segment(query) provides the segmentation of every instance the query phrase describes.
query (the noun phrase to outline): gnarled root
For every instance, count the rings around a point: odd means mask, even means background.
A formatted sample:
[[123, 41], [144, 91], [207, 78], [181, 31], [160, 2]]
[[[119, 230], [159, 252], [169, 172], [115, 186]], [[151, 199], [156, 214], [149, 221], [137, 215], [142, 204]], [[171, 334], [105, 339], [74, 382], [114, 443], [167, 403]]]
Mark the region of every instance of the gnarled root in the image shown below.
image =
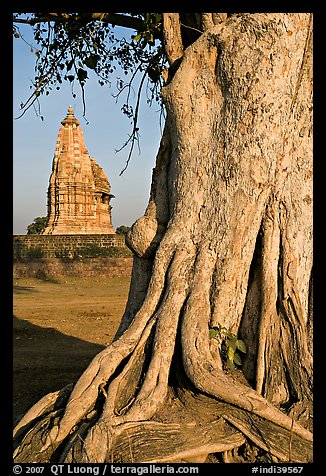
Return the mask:
[[[115, 461], [132, 462], [187, 461], [216, 452], [224, 452], [243, 445], [246, 436], [258, 446], [283, 461], [311, 461], [312, 434], [275, 407], [249, 386], [241, 383], [225, 373], [211, 353], [208, 332], [210, 313], [210, 292], [216, 257], [210, 246], [203, 246], [198, 254], [194, 245], [179, 244], [178, 251], [171, 251], [163, 261], [157, 259], [147, 296], [130, 327], [120, 337], [95, 358], [76, 384], [67, 401], [71, 388], [47, 397], [32, 408], [16, 428], [17, 444], [15, 455], [16, 462], [66, 461], [93, 462]], [[175, 345], [179, 345], [179, 337], [181, 341], [184, 371], [196, 390], [210, 396], [211, 413], [209, 418], [199, 411], [200, 419], [194, 417], [193, 404], [178, 405], [174, 396], [175, 415], [169, 399], [169, 388]], [[183, 424], [173, 419], [182, 405]], [[155, 446], [148, 443], [155, 438]]]

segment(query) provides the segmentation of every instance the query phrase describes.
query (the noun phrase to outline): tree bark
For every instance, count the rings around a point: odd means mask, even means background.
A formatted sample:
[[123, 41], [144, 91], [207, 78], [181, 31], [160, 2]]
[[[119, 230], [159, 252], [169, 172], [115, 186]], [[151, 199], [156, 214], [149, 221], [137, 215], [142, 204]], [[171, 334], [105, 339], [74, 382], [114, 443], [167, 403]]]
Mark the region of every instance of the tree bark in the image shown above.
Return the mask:
[[[312, 20], [310, 14], [266, 14], [208, 15], [202, 17], [203, 33], [182, 52], [180, 29], [173, 14], [166, 14], [164, 26], [174, 24], [165, 33], [166, 46], [170, 54], [171, 74], [162, 92], [168, 118], [154, 169], [149, 203], [144, 215], [131, 228], [127, 241], [135, 256], [129, 297], [123, 319], [114, 341], [91, 362], [66, 399], [52, 397], [29, 411], [17, 430], [15, 461], [137, 462], [195, 460], [214, 452], [225, 453], [224, 460], [230, 461], [230, 450], [250, 441], [281, 461], [312, 462], [311, 404], [312, 398], [311, 294], [312, 250]], [[247, 352], [241, 369], [230, 370], [225, 367], [220, 340], [209, 338], [209, 328], [222, 326], [246, 342]], [[148, 445], [149, 438], [157, 438], [157, 444]], [[195, 429], [197, 440], [190, 436]]]

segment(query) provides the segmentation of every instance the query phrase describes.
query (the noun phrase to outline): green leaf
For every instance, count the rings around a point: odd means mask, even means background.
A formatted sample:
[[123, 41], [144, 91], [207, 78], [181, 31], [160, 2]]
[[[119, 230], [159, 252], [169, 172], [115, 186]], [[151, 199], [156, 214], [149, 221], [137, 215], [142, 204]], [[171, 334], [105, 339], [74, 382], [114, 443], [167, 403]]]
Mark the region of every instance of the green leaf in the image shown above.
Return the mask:
[[156, 25], [160, 23], [162, 20], [162, 15], [158, 13], [154, 13], [153, 16], [154, 22], [155, 20]]
[[134, 38], [134, 40], [138, 41], [142, 38], [142, 34], [141, 33], [137, 34]]
[[66, 63], [66, 67], [67, 71], [71, 71], [70, 70], [72, 67], [74, 63], [74, 61], [72, 60]]
[[152, 68], [149, 67], [147, 71], [149, 77], [154, 83], [157, 82], [160, 76], [160, 73], [158, 69]]
[[146, 36], [147, 41], [150, 43], [154, 43], [154, 38], [152, 33], [148, 33]]
[[236, 346], [241, 352], [246, 353], [246, 347], [245, 343], [241, 340], [237, 340], [236, 342]]
[[229, 360], [233, 361], [234, 359], [235, 350], [231, 347], [228, 347], [227, 355]]
[[218, 335], [218, 331], [214, 329], [209, 329], [209, 338], [214, 338]]
[[84, 62], [86, 66], [90, 68], [91, 69], [95, 69], [97, 65], [98, 59], [98, 55], [94, 55], [94, 54], [86, 58]]
[[228, 359], [227, 360], [226, 362], [228, 367], [232, 370], [236, 369], [235, 368], [235, 366], [232, 360]]
[[227, 344], [228, 348], [232, 348], [233, 351], [235, 351], [236, 347], [236, 339], [231, 338], [227, 338], [226, 341], [226, 346]]
[[233, 359], [235, 364], [241, 366], [242, 364], [242, 360], [240, 356], [236, 351], [234, 354], [234, 359]]
[[226, 334], [229, 339], [236, 339], [236, 335], [230, 331], [227, 331]]
[[82, 69], [83, 68], [79, 68], [77, 73], [78, 79], [81, 82], [85, 82], [85, 81], [87, 77], [87, 71]]

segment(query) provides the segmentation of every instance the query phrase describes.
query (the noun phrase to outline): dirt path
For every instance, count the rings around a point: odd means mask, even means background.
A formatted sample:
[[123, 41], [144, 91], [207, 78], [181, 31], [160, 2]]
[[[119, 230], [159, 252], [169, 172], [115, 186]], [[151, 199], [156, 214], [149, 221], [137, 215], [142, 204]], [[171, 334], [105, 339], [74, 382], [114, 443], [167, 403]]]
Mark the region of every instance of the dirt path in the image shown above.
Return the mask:
[[92, 358], [106, 345], [110, 343], [121, 320], [128, 294], [130, 279], [129, 275], [119, 277], [83, 277], [79, 278], [67, 277], [45, 280], [33, 278], [20, 278], [14, 280], [14, 311], [13, 334], [14, 341], [13, 412], [14, 420], [45, 394], [59, 389], [78, 378]]

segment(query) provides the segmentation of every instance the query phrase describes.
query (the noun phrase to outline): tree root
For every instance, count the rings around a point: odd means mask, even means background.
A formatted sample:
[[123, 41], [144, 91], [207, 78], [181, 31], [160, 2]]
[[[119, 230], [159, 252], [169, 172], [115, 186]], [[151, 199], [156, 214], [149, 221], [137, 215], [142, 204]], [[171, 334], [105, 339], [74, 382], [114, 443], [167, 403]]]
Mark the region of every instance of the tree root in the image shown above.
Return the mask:
[[13, 436], [16, 441], [19, 441], [20, 438], [20, 434], [26, 432], [31, 422], [35, 422], [38, 418], [45, 414], [54, 410], [59, 407], [59, 408], [65, 403], [69, 396], [73, 388], [74, 384], [72, 383], [66, 386], [62, 389], [58, 391], [48, 394], [41, 398], [36, 404], [32, 406], [15, 427], [13, 432]]
[[[211, 313], [210, 294], [211, 284], [206, 276], [214, 269], [215, 263], [214, 253], [208, 248], [202, 250], [197, 265], [191, 292], [184, 312], [181, 333], [183, 356], [183, 363], [187, 376], [197, 389], [218, 399], [236, 406], [245, 411], [253, 414], [252, 419], [258, 421], [261, 417], [273, 427], [279, 430], [268, 430], [267, 435], [271, 434], [271, 441], [268, 441], [269, 437], [258, 438], [259, 431], [249, 435], [249, 431], [245, 432], [243, 424], [231, 416], [227, 419], [250, 437], [263, 448], [283, 460], [287, 459], [288, 455], [282, 446], [284, 442], [278, 439], [278, 432], [285, 432], [288, 441], [293, 434], [292, 447], [296, 446], [295, 454], [306, 461], [312, 459], [312, 433], [279, 410], [253, 389], [227, 376], [223, 371], [215, 366], [210, 351], [209, 338], [207, 330]], [[202, 317], [206, 313], [206, 320], [197, 318], [199, 311]]]
[[[45, 397], [29, 411], [14, 430], [19, 442], [15, 454], [16, 462], [30, 461], [31, 456], [35, 462], [52, 460], [88, 462], [121, 461], [173, 461], [214, 452], [225, 452], [244, 443], [243, 434], [261, 448], [283, 461], [293, 458], [299, 462], [311, 460], [313, 434], [275, 407], [256, 391], [226, 374], [211, 353], [208, 329], [211, 316], [211, 290], [217, 252], [207, 243], [197, 253], [194, 245], [180, 243], [176, 252], [172, 246], [164, 261], [157, 260], [146, 299], [127, 330], [113, 343], [94, 358], [71, 392], [71, 387]], [[172, 423], [169, 414], [162, 418], [167, 399], [175, 346], [181, 340], [184, 372], [197, 390], [210, 396], [213, 417], [208, 420], [201, 411], [201, 424], [189, 420], [192, 405], [187, 404], [183, 414], [188, 416], [185, 423]], [[149, 450], [150, 437], [156, 435], [154, 448]]]
[[[222, 452], [235, 447], [242, 445], [245, 441], [243, 436], [240, 432], [236, 431], [222, 419], [216, 421], [203, 426], [195, 422], [179, 424], [165, 424], [157, 422], [142, 422], [138, 424], [126, 424], [117, 438], [115, 444], [113, 456], [113, 462], [142, 462], [146, 463], [157, 462], [179, 462], [185, 459], [189, 460], [199, 455], [203, 455], [207, 456], [209, 453]], [[128, 455], [128, 450], [130, 456], [122, 459], [122, 455]], [[155, 439], [155, 445], [152, 443]]]
[[[71, 392], [71, 387], [45, 397], [33, 407], [16, 427], [15, 433], [20, 439], [15, 454], [15, 461], [54, 461], [56, 457], [61, 461], [95, 462], [114, 461], [132, 462], [175, 461], [212, 453], [228, 451], [244, 443], [244, 435], [260, 447], [283, 461], [289, 460], [289, 454], [298, 462], [311, 460], [312, 444], [312, 434], [275, 407], [253, 389], [233, 379], [217, 366], [211, 353], [208, 332], [210, 314], [210, 296], [211, 282], [207, 277], [213, 275], [217, 255], [208, 245], [196, 253], [196, 247], [184, 244], [166, 260], [164, 264], [156, 267], [146, 300], [129, 327], [122, 336], [94, 358]], [[201, 411], [201, 423], [188, 420], [192, 405], [184, 407], [184, 414], [188, 415], [185, 423], [172, 423], [169, 415], [165, 415], [165, 422], [155, 420], [162, 418], [168, 395], [170, 371], [176, 343], [178, 339], [178, 328], [180, 332], [184, 369], [189, 380], [198, 390], [211, 397], [212, 417], [207, 421]], [[161, 276], [157, 287], [158, 270], [166, 272], [166, 279]], [[150, 449], [150, 439], [155, 437], [155, 445]], [[225, 402], [222, 406], [217, 400]]]

